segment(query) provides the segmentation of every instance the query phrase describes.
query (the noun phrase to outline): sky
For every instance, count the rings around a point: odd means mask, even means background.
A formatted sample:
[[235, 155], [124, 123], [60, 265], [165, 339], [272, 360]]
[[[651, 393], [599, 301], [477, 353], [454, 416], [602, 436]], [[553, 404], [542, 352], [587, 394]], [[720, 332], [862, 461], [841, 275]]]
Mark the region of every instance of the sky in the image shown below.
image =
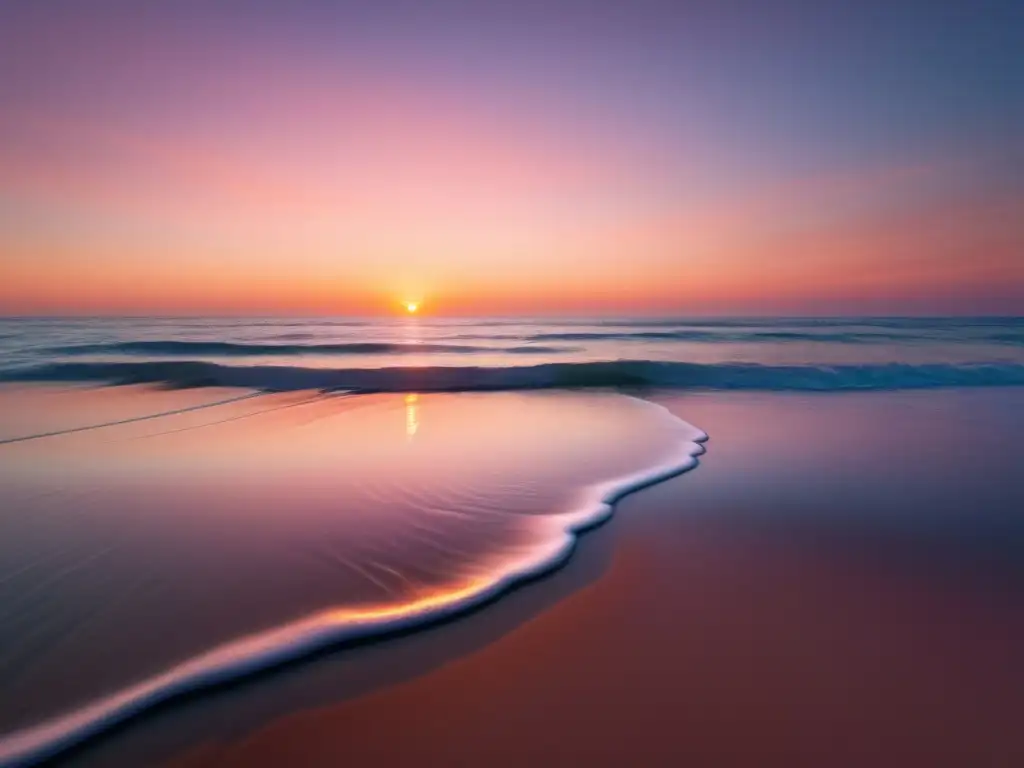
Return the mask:
[[387, 315], [411, 300], [435, 315], [542, 314], [1024, 314], [1024, 4], [1020, 0], [809, 2], [564, 1], [478, 2], [120, 2], [0, 0], [0, 314], [218, 314]]

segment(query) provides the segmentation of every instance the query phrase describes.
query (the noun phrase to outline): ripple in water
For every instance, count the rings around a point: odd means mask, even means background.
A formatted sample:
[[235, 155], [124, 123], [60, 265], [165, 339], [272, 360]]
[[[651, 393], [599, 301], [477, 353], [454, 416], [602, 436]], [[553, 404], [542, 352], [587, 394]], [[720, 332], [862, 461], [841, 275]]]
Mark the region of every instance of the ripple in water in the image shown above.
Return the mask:
[[[631, 490], [693, 466], [704, 434], [649, 402], [605, 393], [516, 393], [348, 396], [293, 393], [238, 399], [205, 397], [209, 407], [194, 408], [196, 395], [125, 388], [49, 393], [46, 433], [59, 423], [80, 424], [83, 409], [119, 424], [2, 445], [0, 522], [5, 532], [0, 548], [0, 677], [6, 681], [0, 719], [0, 765], [39, 760], [163, 701], [335, 644], [445, 618], [499, 594], [517, 581], [556, 566], [570, 554], [576, 532], [607, 517], [613, 500]], [[135, 418], [148, 397], [158, 418]], [[4, 391], [11, 407], [32, 393]]]

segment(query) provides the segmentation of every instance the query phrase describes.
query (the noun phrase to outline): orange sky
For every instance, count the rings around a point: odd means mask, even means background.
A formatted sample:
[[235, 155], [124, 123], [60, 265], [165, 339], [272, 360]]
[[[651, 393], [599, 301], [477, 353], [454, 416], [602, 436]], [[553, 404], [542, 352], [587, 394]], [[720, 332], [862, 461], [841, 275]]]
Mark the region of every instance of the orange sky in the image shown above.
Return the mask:
[[[1009, 312], [1024, 308], [1024, 194], [1014, 178], [1015, 144], [935, 133], [932, 123], [917, 125], [914, 143], [894, 128], [878, 146], [827, 123], [831, 101], [804, 95], [785, 106], [719, 105], [720, 93], [747, 87], [743, 73], [700, 78], [678, 103], [671, 69], [656, 71], [609, 29], [568, 52], [558, 34], [529, 48], [504, 27], [492, 35], [513, 52], [488, 70], [423, 68], [409, 39], [378, 41], [352, 54], [290, 45], [280, 25], [254, 28], [250, 37], [199, 20], [119, 16], [91, 26], [57, 25], [43, 11], [8, 17], [5, 70], [16, 73], [0, 114], [0, 312], [19, 314], [388, 314], [407, 300], [423, 301], [423, 312], [442, 315], [600, 313]], [[647, 91], [600, 76], [605, 58], [612, 72], [652, 73]], [[533, 71], [530, 60], [546, 51], [557, 54], [555, 69]], [[431, 51], [445, 42], [417, 26], [413, 39]]]

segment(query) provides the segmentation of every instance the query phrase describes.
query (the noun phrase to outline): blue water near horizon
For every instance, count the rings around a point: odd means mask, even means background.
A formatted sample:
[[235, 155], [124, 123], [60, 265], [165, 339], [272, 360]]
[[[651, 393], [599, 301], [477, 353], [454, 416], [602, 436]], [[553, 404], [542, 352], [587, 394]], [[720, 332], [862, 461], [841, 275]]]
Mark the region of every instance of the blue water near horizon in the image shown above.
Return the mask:
[[830, 390], [1024, 385], [1024, 317], [803, 317], [661, 318], [439, 318], [413, 316], [397, 318], [0, 318], [0, 381], [53, 381], [148, 382], [179, 386], [240, 386], [266, 390], [343, 389], [366, 391], [444, 391], [597, 386], [648, 386], [681, 389]]

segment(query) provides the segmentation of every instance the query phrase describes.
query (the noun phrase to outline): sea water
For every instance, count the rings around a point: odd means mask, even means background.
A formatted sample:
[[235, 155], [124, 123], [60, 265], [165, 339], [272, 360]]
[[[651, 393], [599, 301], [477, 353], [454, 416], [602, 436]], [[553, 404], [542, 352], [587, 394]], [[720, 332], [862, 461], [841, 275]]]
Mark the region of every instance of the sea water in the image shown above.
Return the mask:
[[581, 530], [606, 518], [619, 495], [694, 466], [705, 434], [643, 398], [650, 390], [807, 390], [896, 389], [1024, 384], [1024, 321], [1018, 318], [493, 320], [435, 319], [31, 319], [0, 320], [0, 680], [0, 765], [35, 762], [167, 700], [326, 648], [447, 619], [565, 561]]
[[241, 386], [265, 389], [345, 388], [366, 391], [419, 391], [637, 385], [697, 389], [830, 390], [1024, 384], [1024, 318], [824, 318], [636, 319], [606, 320], [440, 319], [411, 317], [396, 319], [151, 318], [147, 319], [0, 319], [0, 381], [158, 382], [177, 386]]

